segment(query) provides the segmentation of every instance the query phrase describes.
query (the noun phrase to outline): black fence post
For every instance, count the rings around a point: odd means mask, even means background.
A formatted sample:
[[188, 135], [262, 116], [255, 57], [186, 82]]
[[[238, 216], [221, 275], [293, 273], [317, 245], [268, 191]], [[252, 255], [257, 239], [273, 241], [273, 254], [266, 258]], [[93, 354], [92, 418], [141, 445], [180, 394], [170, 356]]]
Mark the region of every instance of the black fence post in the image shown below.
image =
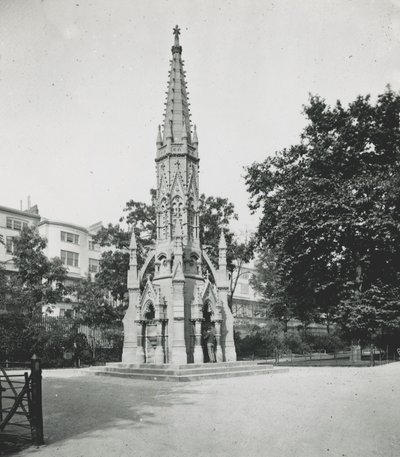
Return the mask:
[[41, 360], [35, 355], [33, 355], [31, 361], [31, 377], [32, 399], [32, 409], [31, 413], [32, 421], [32, 436], [33, 444], [39, 446], [44, 444], [43, 429], [42, 399], [42, 377]]
[[[0, 379], [0, 424], [3, 420], [3, 413], [2, 398], [2, 394], [6, 389], [2, 387], [1, 376]], [[2, 373], [0, 371], [0, 377]]]

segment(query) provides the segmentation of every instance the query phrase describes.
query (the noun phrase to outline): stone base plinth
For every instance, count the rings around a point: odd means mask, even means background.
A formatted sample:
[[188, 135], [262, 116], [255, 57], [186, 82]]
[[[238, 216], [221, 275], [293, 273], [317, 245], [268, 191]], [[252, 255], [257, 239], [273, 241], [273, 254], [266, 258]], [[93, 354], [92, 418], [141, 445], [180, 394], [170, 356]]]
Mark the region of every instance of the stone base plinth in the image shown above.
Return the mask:
[[192, 381], [213, 378], [220, 378], [257, 375], [276, 374], [288, 371], [288, 368], [278, 368], [262, 363], [258, 363], [254, 361], [246, 362], [233, 362], [198, 364], [186, 364], [182, 365], [166, 364], [159, 365], [153, 364], [108, 363], [105, 367], [94, 367], [86, 373], [95, 375], [112, 376], [137, 379], [141, 379], [163, 381]]

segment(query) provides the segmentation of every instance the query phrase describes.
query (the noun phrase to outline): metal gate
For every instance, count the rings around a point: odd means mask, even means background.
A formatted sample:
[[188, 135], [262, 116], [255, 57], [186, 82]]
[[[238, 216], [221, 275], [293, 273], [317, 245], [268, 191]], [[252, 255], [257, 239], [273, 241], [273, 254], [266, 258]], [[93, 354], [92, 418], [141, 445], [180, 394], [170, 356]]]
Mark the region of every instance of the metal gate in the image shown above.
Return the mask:
[[[33, 355], [30, 363], [24, 364], [12, 362], [0, 363], [0, 443], [2, 448], [29, 443], [40, 445], [44, 444], [43, 437], [42, 393], [42, 377], [40, 359]], [[30, 374], [25, 368], [30, 365]]]

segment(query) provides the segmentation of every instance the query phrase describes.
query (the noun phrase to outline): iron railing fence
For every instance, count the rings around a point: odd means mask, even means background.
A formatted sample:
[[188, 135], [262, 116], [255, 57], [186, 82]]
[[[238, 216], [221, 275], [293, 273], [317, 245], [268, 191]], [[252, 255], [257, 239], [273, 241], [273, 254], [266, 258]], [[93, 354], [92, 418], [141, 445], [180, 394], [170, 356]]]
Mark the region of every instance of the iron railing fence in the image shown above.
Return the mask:
[[389, 363], [394, 360], [384, 351], [374, 351], [372, 357], [369, 350], [364, 349], [356, 360], [352, 356], [352, 352], [350, 348], [345, 349], [332, 352], [328, 352], [324, 350], [318, 351], [308, 352], [300, 354], [294, 353], [290, 351], [284, 351], [286, 352], [276, 350], [273, 355], [267, 356], [267, 362], [279, 365], [306, 366], [314, 365], [315, 366], [326, 366], [349, 365], [369, 365]]
[[111, 332], [116, 335], [122, 335], [123, 332], [122, 327], [120, 328], [113, 326], [98, 328], [100, 327], [91, 326], [83, 324], [76, 319], [62, 316], [57, 316], [42, 315], [36, 316], [32, 319], [32, 327], [41, 328], [47, 331], [51, 331], [61, 327], [66, 332], [72, 332], [76, 334], [84, 334], [88, 341], [96, 341], [97, 347], [104, 348], [111, 348], [113, 345], [112, 337], [111, 339], [107, 333]]

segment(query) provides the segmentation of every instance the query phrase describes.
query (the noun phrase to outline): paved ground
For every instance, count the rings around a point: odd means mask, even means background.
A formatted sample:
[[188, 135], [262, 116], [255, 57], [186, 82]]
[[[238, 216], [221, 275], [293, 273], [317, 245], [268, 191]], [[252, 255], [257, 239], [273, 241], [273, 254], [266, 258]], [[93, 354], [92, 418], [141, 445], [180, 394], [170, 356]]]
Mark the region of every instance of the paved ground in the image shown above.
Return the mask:
[[371, 368], [293, 368], [286, 374], [202, 381], [185, 384], [130, 380], [114, 378], [76, 376], [71, 370], [66, 377], [62, 372], [46, 373], [44, 381], [44, 402], [46, 446], [21, 452], [18, 456], [39, 457], [112, 457], [116, 456], [155, 457], [211, 457], [323, 457], [398, 457], [400, 453], [400, 383], [400, 362], [386, 366]]

